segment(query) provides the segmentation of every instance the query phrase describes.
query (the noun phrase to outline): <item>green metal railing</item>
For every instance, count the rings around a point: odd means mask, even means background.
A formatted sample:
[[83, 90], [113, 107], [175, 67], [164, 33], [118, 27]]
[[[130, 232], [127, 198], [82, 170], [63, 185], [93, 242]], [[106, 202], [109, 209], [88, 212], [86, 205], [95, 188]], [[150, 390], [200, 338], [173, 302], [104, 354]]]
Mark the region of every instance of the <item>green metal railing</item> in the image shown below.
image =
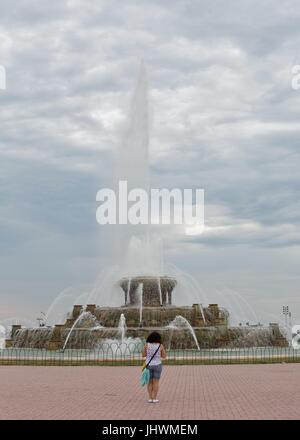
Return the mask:
[[[109, 366], [118, 365], [141, 365], [143, 361], [142, 354], [142, 344], [136, 343], [106, 343], [97, 348], [92, 350], [86, 349], [71, 349], [52, 351], [44, 349], [18, 348], [9, 348], [0, 350], [0, 365], [54, 365], [58, 366], [69, 365], [105, 365]], [[256, 348], [231, 349], [227, 348], [221, 349], [182, 350], [168, 350], [166, 359], [163, 364], [172, 365], [226, 364], [276, 363], [291, 362], [300, 362], [300, 350], [295, 350], [290, 347], [254, 347]]]

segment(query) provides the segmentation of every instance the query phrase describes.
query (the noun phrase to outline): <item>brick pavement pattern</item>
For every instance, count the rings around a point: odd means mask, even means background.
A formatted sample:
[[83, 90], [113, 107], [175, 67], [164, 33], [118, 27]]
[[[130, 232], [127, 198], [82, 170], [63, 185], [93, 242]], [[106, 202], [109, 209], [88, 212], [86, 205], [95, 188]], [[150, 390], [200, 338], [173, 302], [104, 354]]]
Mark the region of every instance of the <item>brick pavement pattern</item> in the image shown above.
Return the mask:
[[129, 419], [144, 419], [148, 420], [161, 419], [185, 420], [194, 419], [300, 419], [300, 364], [273, 364], [265, 365], [164, 366], [158, 404], [147, 403], [146, 389], [139, 386], [140, 367], [64, 367], [0, 366], [0, 419], [96, 419], [100, 420]]

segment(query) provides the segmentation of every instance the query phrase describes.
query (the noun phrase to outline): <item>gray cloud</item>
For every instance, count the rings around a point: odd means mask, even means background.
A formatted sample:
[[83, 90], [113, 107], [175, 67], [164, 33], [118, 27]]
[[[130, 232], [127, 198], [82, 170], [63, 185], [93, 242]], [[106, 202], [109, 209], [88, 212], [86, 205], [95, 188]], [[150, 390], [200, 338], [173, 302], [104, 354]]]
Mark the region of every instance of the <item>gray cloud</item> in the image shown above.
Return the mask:
[[[204, 187], [207, 207], [205, 233], [197, 238], [170, 234], [166, 247], [167, 257], [197, 275], [205, 254], [207, 261], [200, 275], [212, 288], [212, 279], [230, 284], [230, 277], [234, 278], [233, 287], [242, 291], [251, 290], [250, 298], [265, 296], [264, 307], [277, 314], [280, 295], [295, 298], [299, 289], [296, 266], [288, 270], [282, 261], [299, 257], [299, 131], [299, 93], [291, 88], [291, 66], [299, 61], [299, 9], [296, 1], [239, 1], [201, 3], [178, 0], [171, 2], [117, 1], [101, 2], [73, 0], [66, 2], [55, 0], [48, 4], [34, 0], [20, 1], [2, 1], [0, 29], [0, 62], [7, 70], [7, 91], [0, 91], [0, 176], [1, 296], [13, 314], [21, 311], [25, 302], [30, 304], [27, 313], [51, 302], [58, 292], [68, 285], [87, 281], [95, 276], [110, 247], [109, 240], [95, 223], [95, 194], [99, 187], [111, 184], [113, 154], [120, 143], [139, 58], [144, 58], [149, 70], [150, 100], [152, 119], [150, 153], [152, 180], [154, 187]], [[258, 279], [264, 279], [260, 266], [265, 264], [272, 276], [285, 280], [286, 290], [277, 290], [274, 302], [269, 294], [275, 287], [268, 277], [262, 288]], [[247, 253], [258, 262], [251, 267], [251, 276], [247, 276]], [[275, 255], [267, 264], [259, 258], [262, 252]], [[239, 272], [234, 269], [240, 255], [244, 262]], [[300, 318], [299, 303], [291, 299], [295, 307]]]

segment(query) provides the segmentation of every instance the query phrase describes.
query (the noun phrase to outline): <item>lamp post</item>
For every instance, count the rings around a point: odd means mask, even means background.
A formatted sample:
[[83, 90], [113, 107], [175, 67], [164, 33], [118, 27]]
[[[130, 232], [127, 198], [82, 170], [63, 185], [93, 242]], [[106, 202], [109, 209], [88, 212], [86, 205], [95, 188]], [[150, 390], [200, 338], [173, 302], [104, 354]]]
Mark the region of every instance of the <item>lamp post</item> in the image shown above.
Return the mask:
[[285, 325], [287, 328], [287, 319], [288, 317], [290, 312], [289, 311], [289, 306], [283, 306], [282, 308], [282, 312], [285, 318]]

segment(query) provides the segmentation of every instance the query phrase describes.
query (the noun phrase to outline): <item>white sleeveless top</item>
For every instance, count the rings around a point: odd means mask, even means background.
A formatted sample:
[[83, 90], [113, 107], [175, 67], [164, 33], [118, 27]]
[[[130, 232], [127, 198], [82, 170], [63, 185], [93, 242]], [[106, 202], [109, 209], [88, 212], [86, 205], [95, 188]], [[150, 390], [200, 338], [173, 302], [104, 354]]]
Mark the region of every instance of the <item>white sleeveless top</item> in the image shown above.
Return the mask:
[[[157, 349], [160, 344], [158, 343], [147, 343], [146, 346], [146, 364], [148, 364], [151, 358]], [[161, 364], [161, 360], [160, 349], [159, 349], [151, 361], [149, 366], [154, 365], [159, 365]]]

